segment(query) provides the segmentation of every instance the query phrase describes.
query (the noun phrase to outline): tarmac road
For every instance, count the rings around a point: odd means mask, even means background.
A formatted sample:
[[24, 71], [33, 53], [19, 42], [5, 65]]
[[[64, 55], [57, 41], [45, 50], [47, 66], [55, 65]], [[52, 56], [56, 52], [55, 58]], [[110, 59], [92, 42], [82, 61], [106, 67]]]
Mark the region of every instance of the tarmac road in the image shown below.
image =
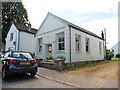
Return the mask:
[[75, 88], [67, 85], [66, 85], [53, 81], [51, 81], [49, 80], [36, 75], [35, 77], [31, 77], [30, 75], [26, 74], [20, 75], [16, 74], [16, 75], [9, 76], [11, 77], [6, 81], [2, 81], [2, 88]]

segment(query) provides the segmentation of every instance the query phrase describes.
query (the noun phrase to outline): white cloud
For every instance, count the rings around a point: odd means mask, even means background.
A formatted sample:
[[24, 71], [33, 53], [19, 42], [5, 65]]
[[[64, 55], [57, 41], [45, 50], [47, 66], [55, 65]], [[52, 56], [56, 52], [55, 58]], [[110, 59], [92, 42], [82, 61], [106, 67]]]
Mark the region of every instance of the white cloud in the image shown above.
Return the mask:
[[82, 27], [95, 33], [100, 36], [101, 36], [101, 32], [103, 29], [103, 32], [105, 27], [106, 29], [106, 38], [108, 43], [107, 46], [109, 47], [106, 47], [110, 49], [113, 45], [114, 46], [118, 41], [118, 18], [116, 17], [111, 18], [103, 19], [91, 21], [87, 23], [84, 23], [82, 26]]
[[68, 10], [73, 10], [71, 11], [79, 13], [88, 12], [117, 12], [117, 7], [115, 6], [118, 6], [118, 1], [120, 0], [33, 0], [35, 1], [31, 0], [32, 1], [23, 0], [23, 1], [26, 5], [27, 6], [32, 9], [40, 11], [45, 10], [53, 10], [57, 11], [61, 12], [59, 11], [64, 11], [65, 9]]
[[[33, 27], [38, 28], [40, 28], [39, 27], [44, 19], [47, 13], [48, 12], [52, 12], [53, 14], [58, 13], [65, 13], [61, 15], [63, 15], [67, 14], [63, 11], [70, 11], [78, 15], [79, 14], [88, 13], [89, 16], [89, 13], [96, 13], [94, 12], [103, 13], [111, 13], [117, 15], [118, 7], [118, 1], [120, 0], [28, 0], [22, 0], [24, 5], [28, 12], [29, 18]], [[104, 19], [96, 20], [85, 23], [84, 22], [83, 28], [90, 30], [99, 35], [100, 35], [102, 30], [105, 28], [106, 28], [107, 32], [107, 42], [110, 42], [106, 45], [108, 45], [108, 48], [110, 48], [115, 44], [117, 43], [118, 33], [117, 17], [112, 17], [114, 18], [110, 18]], [[73, 21], [79, 21], [73, 16], [68, 15], [70, 16], [68, 17], [65, 16], [65, 18], [69, 18], [73, 17], [75, 20]], [[82, 16], [84, 17], [80, 17], [84, 20], [88, 18], [87, 16]], [[82, 22], [79, 23], [82, 24]], [[59, 14], [58, 16], [60, 16]]]
[[78, 14], [86, 13], [101, 12], [105, 12], [105, 13], [109, 12], [113, 13], [117, 13], [118, 0], [28, 0], [30, 1], [26, 0], [22, 0], [24, 5], [25, 5], [25, 9], [26, 7], [28, 12], [29, 18], [30, 20], [33, 25], [33, 26], [38, 28], [38, 27], [41, 23], [44, 17], [46, 16], [47, 12], [61, 12], [62, 14], [62, 11], [69, 10], [73, 12], [74, 13], [80, 13]]

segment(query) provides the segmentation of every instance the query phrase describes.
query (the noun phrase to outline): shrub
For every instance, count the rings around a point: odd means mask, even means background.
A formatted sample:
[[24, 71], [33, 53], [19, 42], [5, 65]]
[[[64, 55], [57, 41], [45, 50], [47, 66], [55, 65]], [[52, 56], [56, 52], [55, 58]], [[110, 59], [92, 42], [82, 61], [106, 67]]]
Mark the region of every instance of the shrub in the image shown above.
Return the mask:
[[111, 60], [112, 57], [113, 59], [114, 55], [110, 50], [106, 50], [106, 59]]
[[116, 54], [115, 58], [116, 56], [116, 58], [120, 58], [120, 54]]
[[46, 60], [52, 60], [53, 58], [51, 55], [50, 57], [46, 57]]
[[58, 56], [57, 59], [60, 59], [65, 60], [67, 59], [63, 56]]

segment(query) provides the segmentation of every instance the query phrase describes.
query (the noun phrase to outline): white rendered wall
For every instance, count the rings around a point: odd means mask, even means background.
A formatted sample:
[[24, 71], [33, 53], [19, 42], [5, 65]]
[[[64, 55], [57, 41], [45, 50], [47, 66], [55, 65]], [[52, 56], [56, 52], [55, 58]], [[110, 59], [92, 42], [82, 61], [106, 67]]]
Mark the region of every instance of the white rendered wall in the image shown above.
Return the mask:
[[[6, 42], [6, 50], [5, 48], [6, 52], [9, 48], [12, 48], [14, 50], [18, 50], [18, 38], [19, 32], [15, 26], [16, 25], [12, 24], [10, 29], [7, 35]], [[12, 32], [13, 34], [13, 40], [10, 41], [10, 36]], [[16, 46], [12, 43], [15, 42], [16, 42]]]
[[33, 53], [35, 53], [36, 49], [36, 45], [37, 45], [36, 41], [36, 37], [35, 39], [34, 34], [29, 33], [25, 32], [20, 32], [20, 36], [19, 49], [21, 51], [27, 51]]
[[120, 54], [120, 40], [119, 43], [118, 43], [113, 47], [112, 48], [113, 52], [114, 50], [113, 54], [114, 52], [114, 56], [115, 58], [116, 54]]
[[[73, 28], [71, 28], [71, 43], [72, 47], [71, 45], [71, 50], [72, 52], [71, 53], [72, 57], [71, 55], [71, 60], [72, 62], [79, 61], [85, 61], [98, 60], [102, 60], [104, 57], [103, 46], [103, 40], [99, 39], [95, 37], [85, 33], [77, 30]], [[77, 34], [81, 35], [81, 41], [82, 45], [81, 43], [81, 49], [80, 53], [75, 51], [77, 50], [76, 49], [75, 46], [76, 48], [75, 43], [75, 34]], [[85, 48], [85, 39], [87, 36], [90, 40], [90, 53], [86, 53]], [[99, 42], [101, 42], [102, 44], [102, 52], [100, 55], [99, 50]]]
[[[69, 62], [70, 58], [70, 44], [69, 40], [70, 42], [69, 34], [69, 30], [68, 29], [70, 28], [66, 27], [55, 31], [51, 31], [51, 32], [45, 34], [41, 34], [40, 37], [36, 37], [39, 38], [41, 38], [42, 36], [43, 40], [42, 47], [42, 51], [40, 52], [38, 51], [39, 49], [38, 45], [37, 48], [38, 46], [37, 51], [37, 58], [41, 58], [46, 59], [47, 55], [47, 50], [46, 49], [47, 47], [46, 46], [50, 44], [52, 44], [52, 56], [53, 58], [57, 58], [57, 57], [62, 55], [63, 56], [66, 58], [66, 62]], [[63, 32], [64, 32], [65, 38], [65, 50], [63, 51], [59, 51], [57, 45], [57, 34], [59, 33]]]

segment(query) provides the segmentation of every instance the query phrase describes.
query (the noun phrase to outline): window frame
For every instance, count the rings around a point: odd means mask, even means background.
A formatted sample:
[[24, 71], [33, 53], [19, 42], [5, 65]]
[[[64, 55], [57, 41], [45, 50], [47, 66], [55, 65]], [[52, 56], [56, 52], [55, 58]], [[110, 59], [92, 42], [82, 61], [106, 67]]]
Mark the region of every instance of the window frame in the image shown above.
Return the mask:
[[[86, 53], [90, 53], [90, 38], [86, 37], [85, 40], [85, 51]], [[88, 40], [88, 45], [87, 43]], [[88, 49], [87, 50], [87, 48], [88, 48]]]
[[[65, 50], [65, 35], [64, 32], [61, 32], [56, 34], [57, 35], [57, 49], [58, 51], [64, 51]], [[61, 47], [63, 45], [63, 50], [62, 47]], [[60, 46], [61, 45], [61, 46]]]
[[42, 52], [42, 48], [43, 38], [42, 37], [38, 39], [39, 46], [38, 51], [41, 52]]
[[10, 41], [14, 40], [13, 39], [14, 34], [13, 31], [10, 35]]
[[102, 52], [102, 44], [103, 43], [99, 42], [99, 53], [101, 56]]
[[76, 52], [82, 53], [81, 52], [81, 35], [79, 34], [75, 34], [75, 48]]

